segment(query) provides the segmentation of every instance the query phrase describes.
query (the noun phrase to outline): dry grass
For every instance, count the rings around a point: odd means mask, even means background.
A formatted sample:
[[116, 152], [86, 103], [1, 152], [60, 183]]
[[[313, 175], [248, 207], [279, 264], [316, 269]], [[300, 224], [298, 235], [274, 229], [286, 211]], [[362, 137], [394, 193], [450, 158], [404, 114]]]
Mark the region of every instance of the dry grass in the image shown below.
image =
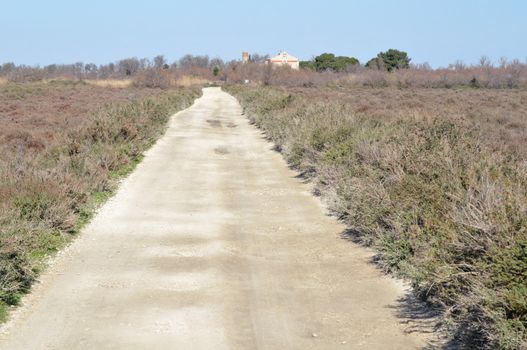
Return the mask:
[[27, 150], [29, 142], [39, 149], [49, 145], [61, 131], [81, 126], [91, 121], [91, 113], [109, 103], [123, 103], [136, 101], [159, 93], [158, 89], [139, 89], [135, 88], [123, 89], [111, 89], [88, 85], [83, 82], [65, 81], [52, 81], [48, 83], [17, 84], [11, 83], [0, 87], [0, 138], [3, 149], [21, 147]]
[[124, 89], [104, 88], [83, 83], [61, 81], [48, 83], [8, 84], [0, 87], [0, 275], [0, 320], [6, 317], [7, 306], [17, 304], [21, 295], [29, 290], [47, 256], [63, 246], [91, 216], [95, 206], [109, 196], [115, 185], [115, 179], [127, 173], [140, 160], [142, 152], [161, 134], [170, 115], [180, 109], [187, 107], [199, 94], [199, 88], [169, 90], [128, 88]]
[[349, 225], [350, 229], [343, 236], [373, 246], [377, 251], [380, 264], [385, 270], [411, 279], [417, 295], [444, 311], [445, 322], [455, 338], [469, 348], [519, 349], [527, 345], [527, 90], [355, 88], [336, 86], [317, 89], [229, 86], [229, 90], [239, 98], [249, 118], [265, 131], [291, 165], [313, 180], [334, 213]]
[[200, 77], [187, 75], [183, 75], [176, 80], [176, 86], [182, 87], [201, 86], [205, 85], [205, 84], [209, 83], [209, 80]]
[[86, 83], [92, 85], [102, 87], [119, 88], [123, 89], [125, 88], [129, 88], [132, 84], [132, 80], [130, 79], [99, 79], [95, 80], [84, 80]]
[[527, 65], [518, 63], [514, 63], [501, 67], [468, 67], [457, 69], [439, 69], [435, 70], [427, 69], [405, 69], [399, 70], [389, 73], [384, 71], [380, 71], [365, 69], [359, 69], [352, 74], [346, 75], [339, 82], [347, 85], [358, 86], [381, 87], [387, 86], [398, 87], [443, 88], [461, 87], [484, 88], [493, 88], [497, 89], [506, 88], [514, 88], [527, 87]]
[[133, 80], [133, 85], [139, 87], [157, 88], [166, 89], [173, 87], [190, 87], [203, 86], [208, 83], [208, 80], [200, 77], [188, 75], [180, 76], [171, 70], [151, 68], [152, 69], [147, 69], [137, 73]]
[[293, 88], [289, 90], [316, 101], [330, 101], [337, 100], [341, 103], [345, 103], [352, 114], [382, 121], [400, 119], [408, 117], [423, 118], [431, 120], [439, 118], [462, 122], [470, 128], [478, 129], [484, 136], [485, 142], [491, 144], [495, 150], [504, 147], [527, 162], [527, 90], [521, 89], [474, 89], [466, 88], [458, 89], [436, 88], [372, 88], [341, 86], [337, 86], [310, 89], [302, 88]]
[[3, 85], [5, 85], [8, 81], [7, 79], [3, 78], [0, 77], [0, 86]]

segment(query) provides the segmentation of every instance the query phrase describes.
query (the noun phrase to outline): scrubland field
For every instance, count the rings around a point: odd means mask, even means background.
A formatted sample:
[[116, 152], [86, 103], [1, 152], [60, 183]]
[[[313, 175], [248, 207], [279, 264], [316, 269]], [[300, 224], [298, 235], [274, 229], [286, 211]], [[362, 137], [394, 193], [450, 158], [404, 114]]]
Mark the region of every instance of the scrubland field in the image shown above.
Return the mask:
[[371, 246], [377, 251], [376, 262], [386, 271], [410, 279], [417, 295], [443, 314], [442, 325], [451, 334], [453, 347], [518, 349], [526, 346], [527, 312], [527, 91], [523, 89], [484, 89], [461, 85], [455, 88], [399, 87], [382, 84], [378, 87], [359, 86], [348, 79], [316, 87], [286, 87], [229, 85], [225, 88], [239, 99], [249, 119], [264, 131], [291, 165], [316, 184], [316, 189], [334, 213], [350, 227], [341, 237]]
[[201, 93], [199, 88], [191, 87], [164, 90], [134, 86], [130, 84], [105, 82], [94, 84], [70, 81], [56, 81], [25, 83], [13, 83], [4, 81], [0, 86], [0, 320], [5, 318], [9, 306], [16, 305], [23, 294], [28, 290], [38, 274], [46, 257], [63, 246], [93, 214], [96, 207], [110, 195], [120, 177], [129, 172], [140, 159], [142, 154], [163, 131], [170, 115], [190, 105]]
[[314, 67], [295, 71], [284, 67], [274, 69], [257, 59], [246, 64], [188, 55], [169, 66], [162, 56], [154, 57], [154, 64], [132, 58], [99, 67], [72, 65], [39, 68], [4, 64], [0, 81], [0, 320], [5, 318], [9, 306], [16, 305], [34, 281], [46, 258], [65, 244], [94, 213], [94, 209], [112, 193], [118, 179], [132, 170], [144, 151], [163, 131], [170, 114], [188, 106], [201, 92], [196, 86], [214, 81], [240, 100], [247, 117], [264, 131], [293, 168], [315, 184], [315, 191], [348, 227], [342, 238], [370, 246], [377, 252], [375, 262], [387, 272], [410, 280], [417, 295], [441, 314], [439, 326], [455, 348], [527, 349], [527, 65], [514, 60], [494, 66], [484, 59], [478, 66], [455, 65], [435, 70], [425, 67], [397, 67], [390, 71], [354, 64], [343, 69], [317, 68], [318, 60], [305, 63]]

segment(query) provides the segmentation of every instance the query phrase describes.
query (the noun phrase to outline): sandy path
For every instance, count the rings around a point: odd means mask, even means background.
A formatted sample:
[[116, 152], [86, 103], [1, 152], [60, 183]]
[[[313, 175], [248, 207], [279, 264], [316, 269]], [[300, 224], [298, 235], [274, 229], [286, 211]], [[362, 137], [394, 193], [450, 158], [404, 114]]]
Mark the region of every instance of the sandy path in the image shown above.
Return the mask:
[[75, 242], [61, 253], [12, 319], [4, 328], [0, 348], [5, 349], [352, 349], [410, 349], [425, 346], [424, 335], [406, 332], [401, 319], [396, 317], [398, 300], [405, 293], [401, 283], [383, 276], [368, 262], [371, 256], [368, 251], [340, 238], [343, 226], [324, 214], [318, 200], [310, 195], [308, 186], [301, 182], [255, 128], [248, 123], [235, 99], [217, 88], [208, 88], [193, 106], [173, 117], [166, 134], [147, 154], [143, 161]]

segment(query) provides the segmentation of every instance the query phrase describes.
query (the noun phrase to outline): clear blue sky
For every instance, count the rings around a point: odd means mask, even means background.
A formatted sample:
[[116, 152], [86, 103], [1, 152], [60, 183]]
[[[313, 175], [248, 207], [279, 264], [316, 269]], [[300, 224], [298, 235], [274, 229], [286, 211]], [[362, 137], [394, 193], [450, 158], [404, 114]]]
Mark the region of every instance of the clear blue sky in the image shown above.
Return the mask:
[[242, 50], [273, 54], [282, 48], [304, 60], [323, 52], [355, 56], [362, 62], [389, 48], [395, 48], [407, 51], [415, 63], [429, 62], [433, 67], [444, 66], [458, 59], [475, 64], [481, 55], [487, 55], [495, 62], [501, 57], [527, 59], [527, 1], [523, 0], [422, 0], [324, 1], [266, 0], [227, 1], [191, 0], [151, 0], [147, 1], [95, 0], [82, 1], [50, 0], [18, 1], [4, 1], [0, 8], [0, 63], [11, 61], [20, 64], [39, 64], [83, 62], [105, 63], [127, 57], [151, 57], [163, 53], [170, 62], [187, 53], [222, 57], [226, 59], [239, 58]]

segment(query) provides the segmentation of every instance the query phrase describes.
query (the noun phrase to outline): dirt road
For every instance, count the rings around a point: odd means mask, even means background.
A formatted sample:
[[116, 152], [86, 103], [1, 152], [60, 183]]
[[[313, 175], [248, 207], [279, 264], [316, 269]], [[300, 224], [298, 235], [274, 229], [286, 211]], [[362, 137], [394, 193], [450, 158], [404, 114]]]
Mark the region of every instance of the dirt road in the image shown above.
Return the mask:
[[398, 299], [405, 294], [401, 283], [383, 276], [369, 261], [371, 253], [339, 237], [345, 227], [326, 215], [318, 200], [310, 195], [309, 187], [297, 178], [256, 128], [248, 123], [235, 99], [218, 88], [208, 88], [192, 107], [174, 116], [164, 137], [148, 151], [144, 160], [76, 241], [62, 252], [4, 329], [0, 349], [371, 349], [410, 349], [425, 346], [425, 338], [422, 334], [404, 332], [407, 325], [397, 315]]

